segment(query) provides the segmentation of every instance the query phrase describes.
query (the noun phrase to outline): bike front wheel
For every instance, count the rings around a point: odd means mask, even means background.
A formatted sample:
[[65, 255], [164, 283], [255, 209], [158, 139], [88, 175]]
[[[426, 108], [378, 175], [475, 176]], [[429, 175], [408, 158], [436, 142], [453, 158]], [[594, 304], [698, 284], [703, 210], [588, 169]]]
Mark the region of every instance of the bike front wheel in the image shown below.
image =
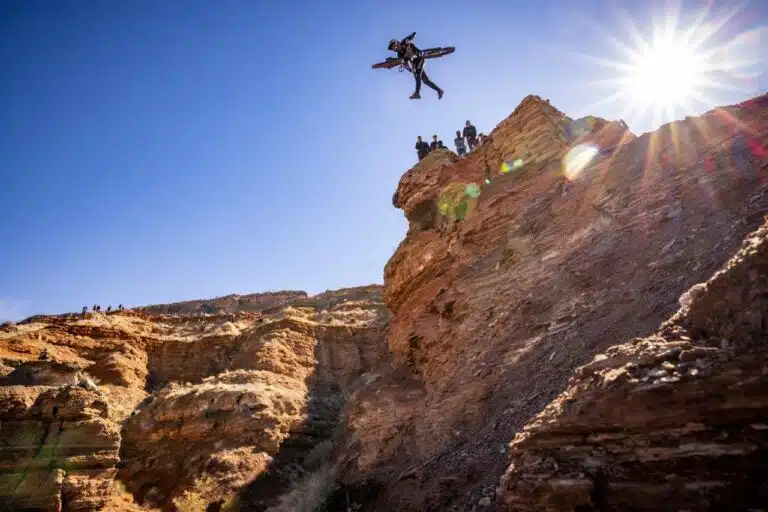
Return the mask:
[[372, 65], [372, 69], [390, 69], [399, 65], [403, 65], [403, 60], [398, 58], [389, 58], [385, 61]]

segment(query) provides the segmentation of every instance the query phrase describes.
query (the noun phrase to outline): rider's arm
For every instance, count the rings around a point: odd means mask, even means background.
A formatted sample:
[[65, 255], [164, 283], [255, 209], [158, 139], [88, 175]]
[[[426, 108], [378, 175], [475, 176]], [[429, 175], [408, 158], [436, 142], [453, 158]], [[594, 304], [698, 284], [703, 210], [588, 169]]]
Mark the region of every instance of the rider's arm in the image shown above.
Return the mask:
[[403, 42], [404, 44], [409, 42], [415, 37], [416, 33], [415, 31], [408, 36], [402, 40], [402, 44]]

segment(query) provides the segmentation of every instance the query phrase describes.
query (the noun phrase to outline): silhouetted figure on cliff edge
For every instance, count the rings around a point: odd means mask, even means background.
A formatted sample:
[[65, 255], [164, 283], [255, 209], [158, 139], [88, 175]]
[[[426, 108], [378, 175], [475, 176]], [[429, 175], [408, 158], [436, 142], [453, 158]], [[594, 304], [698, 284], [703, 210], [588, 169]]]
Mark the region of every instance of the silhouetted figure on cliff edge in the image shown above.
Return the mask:
[[421, 136], [418, 136], [415, 148], [416, 149], [419, 161], [420, 161], [429, 154], [430, 148], [428, 144], [424, 141], [423, 141]]
[[433, 140], [430, 144], [430, 151], [433, 151], [439, 148], [443, 148], [442, 142], [443, 141], [439, 140], [437, 135], [433, 135]]
[[464, 127], [463, 132], [464, 137], [467, 141], [469, 148], [470, 153], [473, 150], [477, 143], [477, 131], [474, 125], [473, 126], [469, 120], [467, 120]]
[[456, 133], [456, 137], [454, 141], [458, 156], [462, 156], [466, 154], [466, 147], [465, 140], [462, 135], [461, 132], [457, 130]]

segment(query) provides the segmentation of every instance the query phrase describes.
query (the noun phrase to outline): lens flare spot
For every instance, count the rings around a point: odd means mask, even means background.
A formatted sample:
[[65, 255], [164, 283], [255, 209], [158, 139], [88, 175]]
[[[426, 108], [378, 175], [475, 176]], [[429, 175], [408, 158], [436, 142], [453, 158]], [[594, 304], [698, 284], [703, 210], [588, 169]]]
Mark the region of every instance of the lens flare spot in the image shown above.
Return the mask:
[[506, 161], [502, 163], [501, 168], [501, 172], [504, 174], [520, 169], [523, 165], [523, 159], [518, 158], [508, 162]]
[[563, 174], [570, 180], [572, 180], [587, 167], [594, 158], [599, 153], [599, 149], [595, 146], [590, 144], [578, 144], [569, 150], [562, 160]]
[[480, 194], [480, 186], [473, 184], [451, 183], [442, 189], [438, 198], [438, 209], [441, 214], [451, 219], [458, 220], [463, 219], [472, 212], [477, 202], [477, 198]]
[[566, 130], [570, 138], [578, 138], [591, 133], [595, 125], [595, 118], [592, 116], [588, 116], [575, 120], [571, 120], [567, 125]]
[[476, 184], [475, 183], [472, 183], [468, 184], [465, 190], [466, 195], [470, 197], [471, 198], [477, 198], [481, 195], [481, 191], [480, 187]]

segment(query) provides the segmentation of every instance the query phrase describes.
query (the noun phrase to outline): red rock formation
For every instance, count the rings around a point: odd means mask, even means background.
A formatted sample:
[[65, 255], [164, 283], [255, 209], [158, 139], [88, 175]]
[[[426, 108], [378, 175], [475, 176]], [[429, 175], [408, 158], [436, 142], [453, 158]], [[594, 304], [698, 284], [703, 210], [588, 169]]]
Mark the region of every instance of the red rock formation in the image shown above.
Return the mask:
[[[144, 504], [174, 511], [174, 500], [189, 499], [192, 507], [234, 499], [236, 491], [243, 491], [242, 504], [247, 510], [262, 510], [279, 499], [281, 493], [301, 476], [307, 456], [331, 437], [338, 424], [340, 408], [365, 373], [387, 359], [384, 331], [389, 315], [381, 300], [381, 286], [369, 286], [328, 292], [311, 297], [302, 292], [285, 305], [274, 307], [274, 296], [261, 305], [269, 308], [262, 314], [237, 312], [200, 317], [176, 314], [152, 316], [142, 312], [35, 317], [0, 331], [0, 508], [12, 510], [34, 507], [46, 511], [137, 510]], [[117, 473], [134, 497], [112, 499], [112, 481]]]
[[165, 304], [146, 306], [137, 309], [147, 315], [188, 315], [194, 313], [207, 313], [230, 314], [240, 312], [260, 312], [271, 308], [283, 306], [298, 299], [307, 298], [307, 293], [303, 291], [283, 291], [240, 295], [234, 294], [212, 299], [204, 299]]
[[512, 463], [503, 480], [500, 492], [510, 511], [601, 510], [760, 510], [768, 504], [767, 455], [768, 449], [768, 365], [765, 360], [768, 337], [768, 221], [762, 228], [748, 236], [737, 255], [707, 283], [694, 286], [681, 298], [682, 308], [652, 336], [612, 347], [577, 370], [567, 389], [518, 434], [511, 446]]
[[4, 510], [82, 511], [102, 509], [108, 499], [117, 461], [120, 442], [120, 425], [109, 418], [107, 403], [99, 393], [71, 386], [55, 388], [15, 386], [0, 386], [0, 499]]
[[[562, 130], [562, 117], [551, 105], [531, 96], [490, 134], [490, 140], [466, 158], [426, 159], [405, 174], [393, 199], [410, 221], [409, 233], [385, 268], [385, 299], [393, 315], [387, 338], [397, 367], [361, 392], [347, 413], [349, 433], [343, 483], [370, 510], [466, 510], [495, 503], [495, 487], [507, 466], [506, 445], [523, 425], [563, 390], [572, 371], [617, 341], [647, 335], [677, 308], [677, 298], [694, 284], [705, 280], [734, 253], [743, 237], [757, 227], [768, 207], [765, 183], [765, 160], [753, 153], [743, 153], [739, 163], [732, 161], [733, 125], [730, 109], [721, 109], [680, 122], [622, 144], [612, 154], [596, 156], [566, 183], [562, 158], [570, 145]], [[768, 147], [768, 108], [737, 111], [739, 122], [763, 145]], [[521, 151], [522, 131], [536, 133], [543, 143], [527, 143], [522, 166], [502, 166]], [[467, 193], [450, 196], [461, 204], [440, 205], [448, 188], [466, 189]], [[483, 185], [486, 169], [490, 169], [490, 184]]]
[[[766, 151], [768, 144], [768, 99], [687, 119], [636, 138], [620, 123], [606, 121], [578, 139], [568, 135], [568, 118], [543, 99], [530, 95], [469, 155], [461, 159], [449, 151], [435, 151], [404, 175], [392, 200], [409, 219], [409, 232], [385, 268], [384, 307], [379, 286], [346, 289], [310, 297], [302, 292], [232, 296], [104, 314], [35, 317], [0, 329], [0, 495], [10, 508], [33, 507], [50, 511], [132, 509], [109, 498], [115, 472], [139, 502], [169, 511], [193, 507], [229, 508], [235, 498], [249, 511], [329, 510], [414, 511], [599, 507], [613, 510], [636, 505], [654, 508], [703, 495], [702, 507], [721, 505], [742, 489], [743, 505], [760, 504], [757, 484], [735, 475], [740, 471], [758, 478], [764, 439], [756, 414], [763, 414], [760, 348], [753, 337], [766, 329], [761, 294], [764, 268], [764, 231], [727, 271], [687, 296], [686, 309], [652, 336], [660, 323], [676, 312], [680, 295], [721, 268], [768, 211]], [[701, 472], [683, 460], [686, 454], [720, 467]], [[636, 412], [615, 413], [621, 401], [638, 400]], [[507, 444], [533, 419], [511, 448], [515, 467], [509, 468]], [[577, 372], [568, 389], [568, 377], [602, 351], [607, 353]], [[698, 404], [693, 413], [682, 406], [684, 399]], [[607, 348], [641, 336], [645, 341]], [[734, 385], [711, 400], [715, 389]], [[501, 495], [495, 490], [506, 470]]]

